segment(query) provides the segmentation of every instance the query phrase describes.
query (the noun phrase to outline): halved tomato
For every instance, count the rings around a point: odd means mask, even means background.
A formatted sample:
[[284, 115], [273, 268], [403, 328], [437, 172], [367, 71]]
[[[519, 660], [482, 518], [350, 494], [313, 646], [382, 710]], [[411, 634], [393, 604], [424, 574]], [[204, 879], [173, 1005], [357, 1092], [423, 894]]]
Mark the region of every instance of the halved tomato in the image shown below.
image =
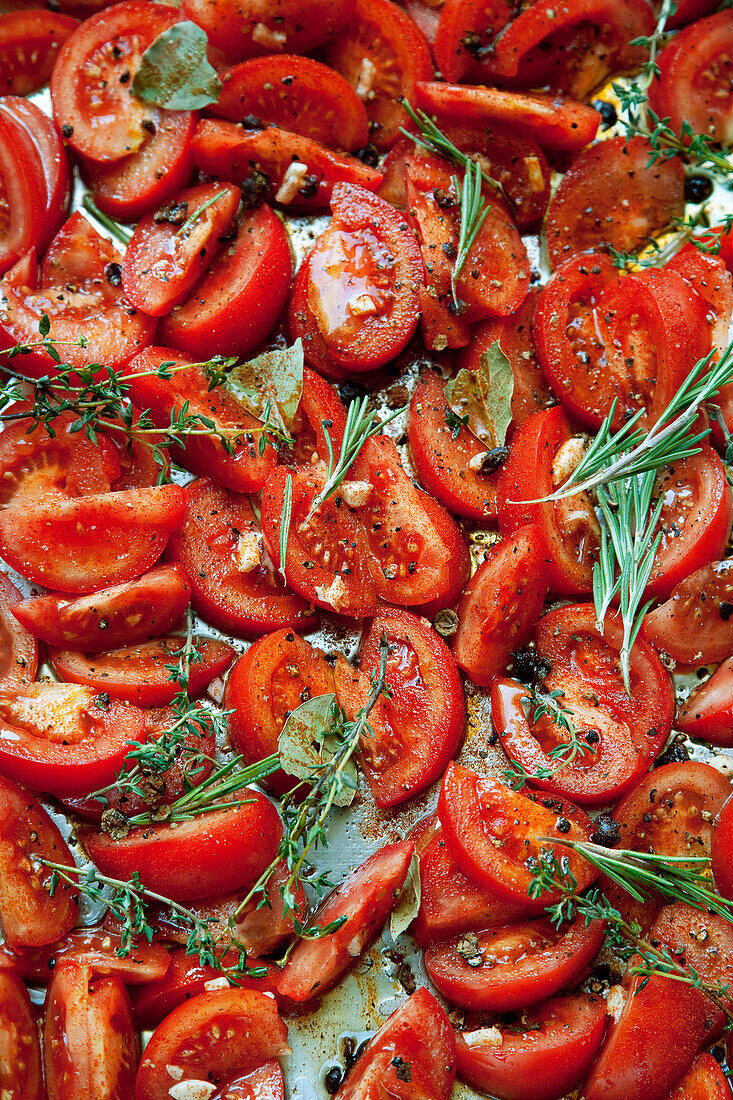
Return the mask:
[[669, 1100], [730, 1100], [731, 1088], [725, 1073], [717, 1061], [709, 1053], [698, 1054], [687, 1073], [669, 1095]]
[[353, 0], [280, 0], [276, 8], [264, 7], [255, 0], [185, 0], [181, 9], [184, 18], [192, 20], [204, 29], [211, 45], [222, 52], [229, 62], [240, 61], [253, 56], [282, 53], [304, 53], [331, 40], [343, 27], [353, 12]]
[[122, 935], [111, 931], [101, 924], [89, 927], [74, 929], [60, 939], [40, 947], [11, 950], [5, 943], [0, 950], [0, 976], [10, 969], [27, 981], [48, 983], [58, 963], [63, 959], [69, 957], [99, 976], [118, 975], [126, 985], [146, 985], [160, 981], [169, 969], [169, 955], [165, 947], [145, 942], [132, 944], [127, 954]]
[[730, 620], [733, 613], [733, 560], [727, 559], [704, 566], [692, 573], [674, 588], [669, 599], [646, 615], [641, 631], [650, 643], [683, 664], [706, 664], [721, 661], [733, 655], [733, 624]]
[[729, 798], [722, 810], [712, 839], [712, 866], [714, 879], [721, 894], [729, 900], [733, 900], [733, 799]]
[[3, 1036], [3, 1057], [0, 1063], [0, 1088], [10, 1100], [21, 1097], [25, 1100], [43, 1100], [45, 1093], [43, 1082], [38, 1032], [38, 1028], [28, 993], [22, 981], [14, 974], [0, 970], [0, 1026]]
[[494, 41], [516, 13], [510, 0], [446, 0], [440, 11], [440, 18], [433, 45], [433, 49], [438, 68], [447, 81], [459, 81], [468, 75], [481, 81], [487, 71], [480, 66], [484, 57], [490, 58]]
[[715, 745], [728, 746], [733, 744], [733, 658], [728, 658], [715, 671], [711, 677], [680, 706], [676, 721], [679, 728], [694, 737]]
[[8, 213], [0, 230], [0, 275], [12, 268], [34, 245], [43, 223], [46, 200], [46, 189], [41, 160], [29, 137], [12, 118], [0, 111], [0, 195], [3, 207]]
[[52, 72], [60, 47], [78, 25], [77, 20], [53, 11], [36, 10], [26, 11], [7, 11], [0, 16], [0, 70], [3, 74], [0, 83], [1, 92], [19, 96], [26, 96], [38, 90], [46, 84]]
[[22, 595], [5, 573], [0, 571], [0, 693], [7, 694], [21, 689], [35, 680], [38, 667], [38, 647], [35, 637], [23, 627], [11, 609], [22, 600]]

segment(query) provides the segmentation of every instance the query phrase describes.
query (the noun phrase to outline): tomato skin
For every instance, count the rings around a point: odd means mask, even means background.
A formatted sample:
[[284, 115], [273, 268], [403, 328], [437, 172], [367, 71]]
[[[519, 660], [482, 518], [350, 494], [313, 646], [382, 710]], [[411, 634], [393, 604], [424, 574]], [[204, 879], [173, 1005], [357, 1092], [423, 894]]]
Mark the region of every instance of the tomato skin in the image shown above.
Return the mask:
[[[142, 706], [168, 706], [179, 689], [170, 679], [166, 665], [177, 659], [185, 639], [176, 635], [167, 635], [153, 642], [127, 647], [89, 658], [76, 651], [55, 649], [49, 656], [56, 672], [67, 681], [87, 685], [116, 699], [126, 700]], [[228, 644], [214, 640], [204, 639], [194, 643], [202, 658], [192, 663], [189, 672], [189, 693], [192, 698], [201, 695], [212, 680], [226, 671], [232, 662], [235, 652]]]
[[84, 795], [114, 781], [126, 757], [129, 741], [145, 740], [144, 716], [137, 708], [99, 699], [90, 689], [73, 685], [42, 682], [25, 686], [19, 694], [0, 700], [0, 770], [3, 774], [36, 790], [48, 791], [61, 796]]
[[35, 680], [38, 667], [39, 654], [36, 637], [21, 625], [14, 613], [14, 609], [22, 598], [21, 594], [6, 574], [0, 571], [0, 693], [4, 694], [18, 690]]
[[378, 934], [392, 909], [407, 875], [414, 849], [414, 841], [404, 841], [382, 848], [372, 855], [337, 888], [317, 911], [317, 924], [326, 925], [346, 915], [346, 921], [331, 935], [314, 939], [301, 939], [296, 945], [280, 975], [277, 985], [277, 993], [298, 1002], [307, 1001], [331, 987], [366, 949]]
[[[245, 1072], [268, 1060], [288, 1053], [286, 1024], [279, 1019], [274, 999], [252, 990], [231, 988], [227, 990], [203, 993], [178, 1006], [158, 1026], [144, 1052], [135, 1088], [135, 1100], [169, 1100], [170, 1077], [165, 1067], [169, 1065], [182, 1066], [185, 1080], [212, 1081], [216, 1084], [233, 1072]], [[215, 1025], [227, 1038], [226, 1042], [216, 1043], [210, 1032]]]
[[4, 941], [11, 948], [42, 945], [52, 943], [68, 932], [75, 922], [78, 910], [78, 893], [75, 887], [61, 881], [52, 897], [47, 888], [52, 875], [51, 869], [34, 862], [36, 856], [68, 865], [74, 862], [72, 855], [58, 828], [48, 814], [32, 795], [5, 777], [0, 776], [0, 834], [3, 838], [0, 853], [0, 900]]
[[[652, 937], [668, 947], [674, 957], [681, 959], [699, 974], [705, 987], [722, 987], [721, 1003], [730, 1009], [731, 1005], [730, 981], [733, 976], [733, 930], [729, 921], [721, 914], [697, 909], [680, 901], [665, 905], [660, 911], [652, 929]], [[708, 1032], [718, 1032], [724, 1021], [723, 1011], [710, 999], [708, 1003], [711, 1013], [708, 1022]]]
[[[448, 762], [458, 751], [464, 734], [466, 711], [463, 689], [455, 663], [445, 643], [425, 620], [404, 609], [384, 608], [368, 625], [362, 642], [358, 671], [342, 660], [337, 663], [334, 674], [336, 690], [340, 703], [351, 717], [363, 706], [370, 692], [370, 674], [379, 667], [380, 639], [385, 635], [391, 647], [386, 666], [386, 682], [391, 690], [390, 698], [377, 700], [369, 722], [374, 735], [365, 735], [360, 742], [361, 763], [377, 805], [385, 808], [397, 805], [419, 793], [441, 776]], [[428, 712], [433, 716], [427, 729], [424, 717]]]
[[108, 835], [84, 829], [83, 842], [91, 858], [105, 874], [126, 879], [137, 869], [144, 885], [175, 900], [183, 901], [238, 888], [255, 879], [274, 857], [283, 830], [275, 806], [258, 791], [246, 789], [242, 792], [245, 799], [239, 807], [220, 811], [212, 810], [174, 828], [167, 825], [133, 828], [124, 840], [114, 841]]
[[697, 1055], [690, 1068], [684, 1077], [669, 1095], [668, 1100], [729, 1100], [731, 1093], [731, 1089], [727, 1079], [719, 1064], [711, 1055], [703, 1053]]
[[0, 1087], [9, 1100], [21, 1097], [25, 1100], [44, 1100], [45, 1094], [43, 1083], [38, 1031], [27, 989], [16, 975], [0, 970], [0, 1029], [3, 1035], [3, 1058], [0, 1064]]
[[164, 344], [202, 361], [214, 354], [247, 356], [269, 335], [285, 305], [292, 281], [293, 263], [288, 237], [282, 223], [266, 204], [251, 212], [245, 212], [238, 224], [238, 234], [233, 244], [218, 255], [209, 271], [184, 302], [161, 321], [159, 335]]
[[440, 18], [433, 46], [433, 51], [439, 70], [447, 81], [460, 81], [469, 74], [473, 77], [476, 66], [475, 56], [467, 44], [467, 36], [472, 33], [471, 44], [478, 39], [480, 44], [490, 44], [506, 26], [514, 14], [514, 10], [509, 0], [457, 0], [446, 0], [440, 12]]
[[512, 651], [518, 649], [528, 641], [541, 611], [547, 591], [545, 564], [538, 529], [531, 524], [520, 528], [504, 542], [493, 546], [465, 589], [458, 608], [459, 625], [451, 646], [457, 665], [479, 686], [490, 687], [492, 682], [505, 668]]
[[733, 799], [728, 799], [719, 815], [717, 826], [713, 834], [711, 851], [713, 876], [717, 887], [723, 897], [733, 901]]
[[136, 944], [128, 955], [117, 954], [123, 947], [122, 935], [110, 932], [101, 925], [73, 930], [62, 938], [50, 944], [35, 948], [21, 948], [12, 952], [5, 943], [0, 950], [0, 976], [11, 971], [26, 980], [48, 984], [57, 965], [63, 958], [70, 957], [80, 965], [88, 967], [92, 973], [98, 976], [118, 975], [128, 985], [147, 985], [161, 980], [169, 968], [169, 956], [166, 948], [155, 944]]
[[[0, 67], [3, 71], [2, 86], [3, 92], [19, 96], [26, 96], [40, 89], [49, 80], [59, 48], [78, 25], [78, 21], [68, 16], [48, 11], [10, 11], [0, 15]], [[33, 64], [29, 59], [33, 55]]]
[[178, 565], [158, 565], [140, 578], [115, 587], [75, 599], [49, 595], [24, 600], [13, 607], [13, 616], [31, 633], [53, 646], [78, 649], [88, 654], [149, 640], [172, 628], [184, 612], [190, 600], [190, 590], [182, 570]]
[[663, 650], [676, 660], [686, 664], [706, 664], [721, 661], [733, 653], [733, 624], [729, 624], [729, 608], [733, 594], [733, 576], [729, 577], [733, 562], [726, 560], [704, 566], [691, 574], [675, 587], [667, 601], [646, 615], [642, 627], [642, 634], [659, 650]]
[[[515, 792], [495, 779], [478, 775], [452, 762], [444, 774], [438, 805], [438, 816], [450, 851], [463, 873], [479, 885], [488, 888], [500, 898], [530, 905], [528, 894], [532, 873], [527, 861], [534, 858], [540, 849], [537, 836], [558, 836], [558, 823], [563, 817], [570, 828], [565, 834], [571, 839], [586, 840], [590, 833], [590, 822], [585, 813], [567, 802], [553, 801], [553, 807], [563, 807], [557, 812], [536, 804], [537, 795]], [[568, 858], [581, 889], [593, 881], [597, 873], [565, 848], [560, 853]], [[553, 895], [548, 893], [533, 904], [539, 909], [552, 902]], [[523, 841], [517, 834], [516, 818], [521, 819]], [[501, 848], [495, 847], [494, 838], [503, 841]]]
[[501, 1047], [467, 1041], [460, 1032], [457, 1037], [458, 1076], [472, 1086], [488, 1092], [501, 1100], [551, 1100], [570, 1091], [583, 1077], [594, 1061], [602, 1044], [606, 1025], [605, 1001], [584, 995], [557, 997], [545, 1002], [528, 1014], [531, 1022], [540, 1026], [519, 1035], [503, 1031]]
[[223, 53], [230, 63], [261, 55], [282, 53], [295, 54], [305, 53], [331, 40], [351, 17], [353, 10], [353, 0], [305, 0], [282, 2], [272, 9], [265, 5], [237, 0], [186, 0], [182, 6], [183, 18], [192, 20], [205, 30], [211, 44]]
[[[369, 1100], [385, 1095], [396, 1100], [415, 1100], [428, 1097], [432, 1100], [449, 1100], [456, 1071], [456, 1042], [451, 1024], [438, 1002], [426, 988], [420, 987], [393, 1013], [374, 1036], [335, 1095], [342, 1100]], [[409, 1063], [411, 1081], [407, 1082], [397, 1072], [403, 1062]]]
[[70, 959], [64, 959], [55, 970], [48, 990], [43, 1036], [43, 1049], [46, 1084], [49, 1100], [121, 1100], [132, 1095], [140, 1053], [140, 1042], [135, 1025], [129, 998], [119, 977], [113, 976], [93, 980], [89, 969]]
[[713, 142], [728, 142], [733, 135], [730, 117], [729, 81], [725, 80], [730, 68], [729, 53], [733, 39], [733, 20], [729, 12], [718, 12], [687, 27], [659, 53], [660, 76], [650, 89], [650, 105], [660, 118], [668, 118], [670, 127], [678, 134], [685, 120], [691, 124], [694, 131], [710, 135]]
[[[41, 160], [29, 137], [11, 117], [0, 111], [0, 192], [3, 198], [3, 204], [9, 215], [0, 236], [0, 275], [12, 268], [33, 246], [42, 225], [46, 198]], [[22, 152], [18, 156], [18, 146]]]
[[[286, 720], [286, 716], [306, 699], [334, 692], [333, 674], [321, 651], [313, 647], [292, 630], [284, 628], [258, 640], [236, 661], [227, 682], [224, 708], [234, 711], [228, 718], [230, 738], [237, 752], [243, 753], [246, 764], [254, 763], [270, 754], [278, 751], [278, 738]], [[294, 779], [279, 770], [264, 781], [280, 793], [294, 786]]]
[[651, 147], [644, 137], [634, 137], [628, 140], [620, 136], [593, 145], [578, 156], [564, 176], [550, 203], [546, 228], [550, 262], [555, 269], [575, 254], [611, 246], [620, 251], [634, 251], [681, 214], [684, 208], [684, 170], [680, 160], [665, 160], [647, 168]]
[[481, 954], [478, 968], [473, 956], [470, 963], [456, 950], [461, 938], [430, 947], [425, 954], [425, 966], [432, 983], [450, 1002], [473, 1011], [489, 1010], [499, 1012], [521, 1009], [573, 985], [593, 959], [603, 942], [605, 925], [598, 921], [588, 928], [583, 918], [576, 918], [573, 924], [558, 932], [545, 917], [479, 932], [477, 936], [477, 952]]
[[255, 637], [283, 626], [306, 629], [315, 624], [314, 610], [286, 589], [279, 576], [261, 563], [244, 573], [239, 567], [238, 548], [243, 545], [241, 533], [259, 535], [260, 529], [248, 498], [216, 485], [207, 478], [200, 478], [186, 486], [186, 513], [180, 528], [170, 539], [168, 554], [176, 560], [190, 585], [194, 609], [215, 626], [238, 635]]
[[677, 715], [676, 724], [680, 729], [696, 738], [714, 745], [727, 746], [733, 745], [733, 658], [729, 658], [716, 669], [711, 678], [707, 681], [682, 704]]
[[224, 73], [223, 89], [218, 101], [210, 106], [211, 115], [237, 122], [252, 114], [265, 123], [302, 134], [328, 146], [343, 150], [353, 150], [365, 147], [369, 140], [369, 127], [364, 105], [348, 82], [332, 69], [311, 58], [285, 54], [247, 60]]
[[260, 455], [261, 423], [247, 412], [221, 386], [211, 390], [203, 368], [193, 362], [189, 369], [173, 371], [170, 378], [160, 378], [161, 364], [168, 362], [180, 367], [188, 363], [188, 359], [165, 347], [150, 347], [129, 364], [131, 398], [139, 407], [149, 410], [150, 419], [162, 428], [170, 425], [172, 416], [179, 416], [187, 405], [188, 414], [213, 420], [217, 430], [231, 437], [236, 429], [240, 433], [232, 440], [233, 454], [228, 454], [218, 439], [208, 436], [191, 435], [185, 438], [184, 444], [173, 448], [173, 454], [194, 472], [210, 477], [217, 483], [236, 492], [251, 493], [260, 490], [276, 463], [276, 452], [269, 443]]
[[213, 1094], [211, 1100], [284, 1100], [285, 1094], [283, 1076], [280, 1066], [277, 1061], [270, 1061], [244, 1075], [237, 1073], [220, 1086], [219, 1090]]

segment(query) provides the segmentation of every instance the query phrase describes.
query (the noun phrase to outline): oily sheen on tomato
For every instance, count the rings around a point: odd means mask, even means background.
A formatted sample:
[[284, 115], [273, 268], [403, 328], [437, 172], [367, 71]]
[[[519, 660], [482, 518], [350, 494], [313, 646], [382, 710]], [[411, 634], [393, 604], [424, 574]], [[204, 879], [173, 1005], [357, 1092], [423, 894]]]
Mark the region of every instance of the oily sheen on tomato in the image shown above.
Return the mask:
[[669, 599], [647, 615], [642, 626], [643, 634], [651, 644], [684, 664], [705, 664], [721, 661], [733, 654], [733, 624], [730, 620], [733, 613], [733, 561], [727, 559], [706, 565], [692, 573], [674, 588]]
[[714, 745], [726, 746], [733, 745], [733, 658], [729, 658], [720, 664], [711, 677], [706, 681], [681, 704], [676, 721], [680, 729], [696, 738]]
[[24, 628], [15, 615], [13, 610], [22, 599], [21, 594], [4, 571], [0, 573], [0, 692], [5, 693], [16, 690], [35, 680], [38, 664], [38, 647], [36, 639], [33, 634]]
[[44, 1091], [37, 1023], [27, 990], [20, 977], [8, 971], [0, 971], [0, 1022], [4, 1043], [4, 1055], [0, 1067], [0, 1087], [10, 1099], [20, 1095], [26, 1100], [44, 1100]]

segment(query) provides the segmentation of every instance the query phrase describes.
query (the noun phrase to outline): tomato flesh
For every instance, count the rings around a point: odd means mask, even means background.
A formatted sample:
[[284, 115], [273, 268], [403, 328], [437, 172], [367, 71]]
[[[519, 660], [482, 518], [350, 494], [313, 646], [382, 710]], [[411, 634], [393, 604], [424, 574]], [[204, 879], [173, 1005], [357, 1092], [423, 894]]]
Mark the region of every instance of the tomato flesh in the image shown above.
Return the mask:
[[37, 642], [33, 634], [23, 627], [14, 614], [14, 609], [22, 599], [21, 594], [6, 574], [0, 571], [0, 694], [16, 691], [35, 680], [39, 658]]
[[43, 1100], [45, 1093], [43, 1083], [40, 1051], [37, 1026], [28, 993], [21, 980], [13, 974], [0, 970], [0, 1026], [3, 1036], [3, 1058], [0, 1064], [0, 1087], [11, 1100], [17, 1096], [22, 1096], [24, 1100]]

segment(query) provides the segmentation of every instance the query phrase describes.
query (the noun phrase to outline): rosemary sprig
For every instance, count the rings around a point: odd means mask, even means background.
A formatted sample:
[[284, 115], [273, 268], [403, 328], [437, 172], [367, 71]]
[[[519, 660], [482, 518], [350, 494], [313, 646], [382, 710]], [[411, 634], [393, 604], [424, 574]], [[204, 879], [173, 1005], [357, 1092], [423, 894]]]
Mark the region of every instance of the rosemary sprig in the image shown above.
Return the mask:
[[457, 252], [451, 276], [451, 286], [454, 305], [458, 308], [460, 304], [457, 294], [456, 285], [471, 248], [490, 210], [482, 201], [481, 168], [474, 162], [469, 160], [466, 165], [465, 173], [462, 186], [456, 175], [451, 178], [460, 204], [460, 225]]
[[547, 755], [554, 761], [551, 769], [540, 765], [535, 773], [528, 772], [522, 765], [512, 760], [503, 774], [503, 778], [516, 790], [521, 790], [526, 782], [551, 780], [564, 769], [586, 754], [594, 755], [597, 751], [592, 744], [582, 737], [572, 722], [571, 717], [574, 712], [563, 705], [564, 692], [560, 689], [555, 689], [547, 693], [540, 691], [532, 684], [529, 689], [530, 693], [521, 700], [534, 708], [530, 720], [532, 726], [544, 715], [567, 734], [567, 739], [555, 745]]

